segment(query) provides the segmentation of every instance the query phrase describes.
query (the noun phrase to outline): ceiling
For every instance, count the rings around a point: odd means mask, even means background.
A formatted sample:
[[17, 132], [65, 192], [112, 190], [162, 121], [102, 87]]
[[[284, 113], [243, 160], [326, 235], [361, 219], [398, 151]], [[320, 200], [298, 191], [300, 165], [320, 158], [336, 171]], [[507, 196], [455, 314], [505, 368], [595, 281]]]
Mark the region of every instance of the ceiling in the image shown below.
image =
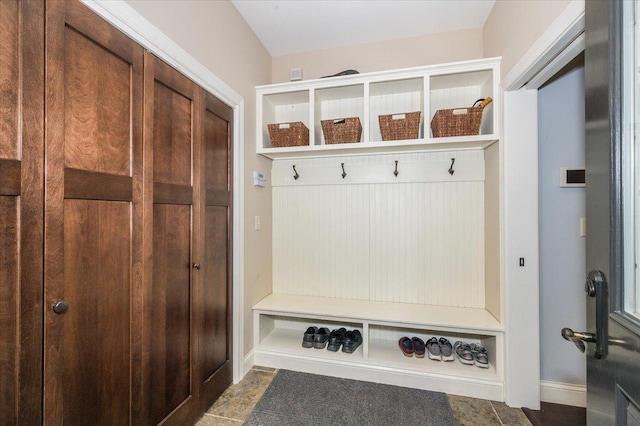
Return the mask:
[[272, 56], [279, 56], [321, 49], [331, 48], [472, 28], [482, 28], [496, 0], [232, 0], [232, 2]]

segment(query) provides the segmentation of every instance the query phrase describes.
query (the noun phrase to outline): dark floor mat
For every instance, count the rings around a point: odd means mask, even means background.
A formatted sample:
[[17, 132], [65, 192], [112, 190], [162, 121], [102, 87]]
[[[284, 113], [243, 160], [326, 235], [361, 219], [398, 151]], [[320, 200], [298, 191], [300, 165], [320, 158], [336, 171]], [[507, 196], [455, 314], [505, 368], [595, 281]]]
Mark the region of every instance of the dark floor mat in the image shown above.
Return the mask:
[[446, 394], [441, 393], [317, 375], [284, 370], [280, 370], [246, 421], [245, 425], [277, 426], [288, 425], [377, 425], [434, 425], [443, 426], [456, 425]]

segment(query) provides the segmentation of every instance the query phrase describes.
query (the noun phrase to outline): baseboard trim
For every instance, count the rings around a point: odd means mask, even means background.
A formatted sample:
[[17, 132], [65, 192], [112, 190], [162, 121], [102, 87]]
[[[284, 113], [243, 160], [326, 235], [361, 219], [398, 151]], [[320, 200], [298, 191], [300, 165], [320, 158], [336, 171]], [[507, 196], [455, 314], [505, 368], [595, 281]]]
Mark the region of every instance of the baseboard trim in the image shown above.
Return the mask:
[[252, 348], [245, 356], [243, 360], [243, 364], [241, 374], [243, 376], [237, 379], [239, 380], [233, 383], [238, 383], [251, 369], [255, 364], [254, 353], [253, 349]]
[[548, 381], [541, 381], [541, 400], [545, 402], [581, 407], [586, 407], [586, 386]]

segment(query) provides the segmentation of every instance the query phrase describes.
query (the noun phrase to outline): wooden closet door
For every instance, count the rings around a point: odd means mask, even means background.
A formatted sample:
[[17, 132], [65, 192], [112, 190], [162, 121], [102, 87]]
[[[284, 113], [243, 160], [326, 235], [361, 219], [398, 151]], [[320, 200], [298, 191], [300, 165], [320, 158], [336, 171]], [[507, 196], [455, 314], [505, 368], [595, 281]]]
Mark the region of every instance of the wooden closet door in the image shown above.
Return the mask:
[[44, 42], [44, 3], [38, 0], [0, 0], [0, 425], [40, 424], [42, 420], [42, 338], [42, 312], [43, 172], [44, 142], [43, 138]]
[[49, 1], [46, 8], [46, 104], [45, 253], [44, 419], [47, 424], [90, 425], [126, 425], [132, 423], [132, 401], [136, 402], [141, 391], [140, 372], [141, 306], [140, 300], [142, 207], [142, 127], [143, 49], [76, 1]]
[[201, 217], [203, 221], [202, 258], [203, 278], [197, 281], [198, 331], [198, 373], [200, 384], [200, 408], [203, 412], [217, 399], [232, 382], [232, 267], [232, 170], [233, 110], [209, 93], [203, 92], [203, 146], [204, 160], [201, 164], [200, 172], [204, 183], [202, 190]]
[[194, 160], [199, 158], [199, 132], [200, 120], [197, 111], [199, 92], [195, 84], [160, 60], [147, 52], [145, 56], [145, 146], [144, 151], [145, 167], [145, 288], [149, 308], [145, 331], [148, 338], [144, 352], [149, 354], [146, 382], [150, 385], [148, 413], [152, 423], [188, 424], [196, 415], [196, 389], [192, 361], [194, 334], [192, 305], [193, 297], [192, 282], [200, 272], [196, 253], [199, 217], [194, 205], [198, 202], [198, 176], [194, 174]]

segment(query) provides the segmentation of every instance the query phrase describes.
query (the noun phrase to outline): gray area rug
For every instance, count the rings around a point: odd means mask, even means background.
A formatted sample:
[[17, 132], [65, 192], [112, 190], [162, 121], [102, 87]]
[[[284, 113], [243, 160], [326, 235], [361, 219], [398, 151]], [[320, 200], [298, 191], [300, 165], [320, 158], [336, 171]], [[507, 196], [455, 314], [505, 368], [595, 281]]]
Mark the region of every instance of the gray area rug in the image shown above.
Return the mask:
[[311, 374], [280, 370], [275, 377], [247, 419], [245, 425], [279, 426], [288, 425], [381, 425], [438, 425], [447, 426], [456, 424], [446, 395], [441, 393]]

